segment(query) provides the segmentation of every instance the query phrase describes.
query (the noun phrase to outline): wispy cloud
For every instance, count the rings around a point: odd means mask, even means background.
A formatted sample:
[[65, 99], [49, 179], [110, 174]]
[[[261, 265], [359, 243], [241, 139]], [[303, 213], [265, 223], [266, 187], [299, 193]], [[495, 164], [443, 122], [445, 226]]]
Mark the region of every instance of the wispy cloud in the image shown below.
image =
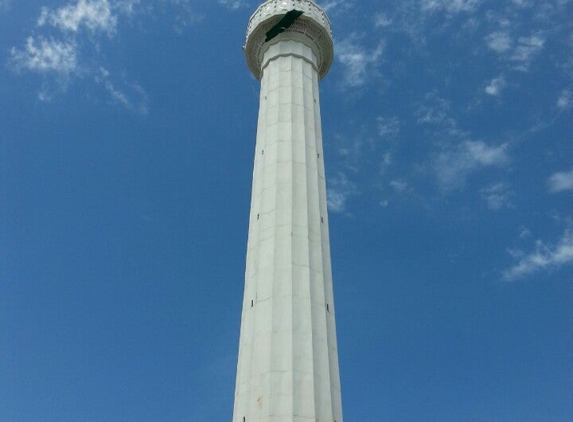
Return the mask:
[[337, 175], [328, 181], [327, 200], [328, 209], [333, 212], [340, 213], [345, 212], [347, 208], [347, 202], [350, 197], [357, 194], [356, 185], [348, 180], [347, 176], [342, 172], [338, 172]]
[[374, 150], [376, 146], [376, 142], [372, 136], [369, 125], [364, 124], [353, 129], [351, 135], [347, 136], [341, 133], [335, 134], [334, 138], [337, 145], [335, 150], [338, 160], [338, 164], [345, 172], [349, 171], [357, 174], [363, 167], [365, 154], [371, 154]]
[[233, 10], [236, 10], [242, 7], [248, 6], [248, 2], [244, 0], [217, 0], [219, 4], [220, 4]]
[[531, 0], [511, 0], [512, 3], [519, 7], [523, 8], [532, 6], [532, 4]]
[[485, 89], [486, 94], [493, 96], [499, 96], [501, 91], [505, 86], [506, 85], [505, 80], [503, 76], [499, 76], [499, 77], [492, 79], [488, 86]]
[[389, 168], [392, 165], [393, 159], [392, 153], [388, 152], [385, 152], [382, 156], [379, 166], [381, 174], [385, 173]]
[[139, 6], [142, 0], [114, 0], [113, 7], [121, 13], [126, 13], [124, 14], [130, 15], [136, 10], [136, 6]]
[[518, 237], [521, 239], [527, 238], [527, 237], [531, 236], [531, 232], [527, 227], [523, 226], [520, 228], [520, 232]]
[[387, 27], [391, 25], [392, 21], [385, 13], [381, 12], [377, 14], [376, 14], [374, 19], [374, 23], [376, 27]]
[[353, 0], [327, 0], [319, 2], [321, 7], [327, 14], [334, 15], [349, 9], [349, 8], [353, 6]]
[[389, 182], [389, 184], [396, 192], [401, 193], [405, 192], [409, 187], [408, 183], [406, 181], [397, 179], [399, 180], [393, 180]]
[[18, 69], [23, 69], [40, 73], [54, 73], [63, 76], [67, 76], [75, 72], [78, 67], [77, 47], [74, 41], [60, 41], [41, 37], [35, 38], [31, 36], [27, 39], [24, 49], [11, 48], [11, 60], [14, 66]]
[[423, 104], [415, 111], [416, 124], [429, 126], [429, 135], [432, 141], [429, 145], [432, 149], [426, 154], [430, 157], [429, 168], [435, 175], [438, 188], [443, 194], [462, 189], [465, 185], [468, 177], [472, 174], [487, 168], [500, 167], [508, 164], [510, 160], [507, 143], [497, 144], [490, 144], [480, 140], [473, 140], [471, 133], [460, 128], [456, 119], [452, 116], [453, 112], [451, 102], [439, 96], [433, 90], [424, 96]]
[[399, 133], [400, 129], [400, 121], [395, 117], [383, 118], [385, 117], [378, 117], [376, 120], [378, 128], [378, 132], [379, 136], [385, 139], [393, 138]]
[[573, 169], [569, 170], [571, 171], [565, 172], [559, 172], [552, 175], [548, 180], [549, 190], [554, 193], [561, 192], [567, 190], [573, 190]]
[[[392, 121], [393, 111], [375, 121], [370, 120], [369, 131], [378, 135], [375, 154], [363, 155], [363, 160], [356, 160], [354, 172], [365, 173], [365, 168], [376, 171], [376, 185], [395, 195], [400, 184], [389, 185], [389, 181], [407, 181], [414, 192], [426, 192], [429, 181], [443, 194], [463, 190], [467, 184], [489, 210], [501, 210], [517, 206], [519, 183], [499, 182], [514, 154], [522, 153], [511, 146], [519, 142], [520, 135], [509, 132], [501, 137], [485, 135], [484, 129], [470, 122], [494, 101], [500, 114], [514, 101], [529, 100], [535, 96], [528, 96], [536, 87], [528, 84], [532, 79], [522, 73], [526, 71], [538, 72], [543, 70], [536, 65], [547, 58], [547, 67], [560, 65], [561, 84], [556, 92], [548, 93], [551, 104], [534, 105], [537, 114], [523, 117], [537, 121], [573, 106], [572, 90], [566, 78], [572, 74], [570, 68], [565, 66], [566, 53], [559, 59], [560, 52], [571, 51], [570, 24], [565, 32], [563, 20], [559, 19], [559, 29], [552, 27], [552, 22], [538, 18], [541, 9], [555, 21], [560, 8], [558, 0], [545, 2], [510, 0], [500, 5], [485, 1], [445, 0], [404, 0], [395, 4], [380, 4], [367, 19], [365, 32], [339, 37], [337, 60], [342, 57], [337, 68], [344, 71], [345, 88], [370, 88], [377, 71], [396, 76], [386, 90], [394, 95], [404, 95], [413, 107], [417, 97], [420, 101], [416, 110], [400, 121]], [[429, 83], [412, 84], [399, 79], [403, 70], [421, 56], [426, 69], [417, 68], [416, 74], [425, 75], [435, 88], [422, 99], [420, 90]], [[367, 38], [373, 28], [373, 36], [385, 35], [387, 43], [376, 63], [371, 53], [377, 38]], [[465, 48], [465, 52], [457, 49], [457, 61], [444, 54], [438, 43], [451, 41], [452, 47]], [[474, 63], [472, 75], [463, 75], [464, 63]], [[512, 123], [501, 119], [497, 126], [508, 128]], [[401, 143], [387, 141], [398, 137], [401, 131]], [[407, 170], [403, 164], [405, 157], [411, 161]], [[471, 85], [469, 89], [459, 89], [463, 83]], [[392, 110], [391, 103], [385, 103], [386, 110]], [[436, 53], [445, 60], [435, 61]], [[397, 90], [399, 82], [407, 84]], [[568, 50], [560, 49], [568, 43]], [[424, 127], [415, 128], [416, 123]]]
[[44, 7], [38, 20], [38, 26], [43, 26], [48, 24], [58, 28], [63, 31], [67, 31], [76, 32], [84, 27], [92, 32], [101, 31], [110, 33], [115, 30], [117, 22], [117, 18], [113, 13], [108, 0], [78, 0], [77, 4], [69, 4], [54, 11]]
[[424, 104], [419, 107], [415, 114], [417, 118], [416, 122], [419, 124], [426, 124], [435, 125], [448, 130], [454, 130], [457, 125], [455, 120], [449, 115], [450, 107], [450, 102], [444, 98], [440, 98], [434, 91], [427, 93], [424, 97]]
[[535, 35], [527, 37], [521, 37], [518, 39], [518, 43], [510, 58], [515, 64], [515, 69], [523, 71], [527, 71], [532, 60], [543, 48], [545, 41], [541, 36]]
[[113, 101], [121, 105], [126, 108], [142, 115], [147, 114], [148, 110], [148, 102], [147, 95], [141, 86], [137, 84], [125, 84], [123, 89], [117, 87], [115, 83], [111, 80], [110, 73], [107, 69], [101, 67], [99, 71], [94, 78], [97, 83], [102, 84], [105, 89], [109, 94]]
[[497, 145], [488, 145], [482, 141], [465, 141], [455, 147], [438, 154], [435, 160], [434, 165], [438, 183], [441, 190], [445, 192], [462, 188], [464, 185], [468, 176], [474, 172], [487, 167], [497, 167], [502, 166], [509, 162], [509, 157], [507, 151], [507, 144]]
[[[169, 6], [174, 11], [175, 21], [175, 30], [179, 31], [201, 19], [194, 9], [195, 0], [165, 0], [152, 4], [138, 0], [71, 0], [59, 7], [44, 7], [40, 9], [35, 28], [22, 47], [14, 47], [10, 49], [9, 65], [16, 71], [28, 71], [44, 75], [42, 82], [43, 87], [39, 94], [40, 100], [49, 100], [56, 92], [64, 92], [73, 80], [93, 81], [102, 85], [115, 103], [141, 113], [147, 113], [147, 97], [144, 90], [136, 83], [124, 83], [113, 77], [110, 71], [102, 72], [100, 37], [105, 36], [111, 39], [116, 35], [122, 17], [130, 17], [137, 12], [150, 13], [156, 9]], [[232, 9], [246, 4], [248, 0], [219, 0], [219, 3]], [[0, 0], [0, 7], [6, 7], [10, 2], [6, 0]], [[53, 89], [46, 88], [52, 85], [57, 88]]]
[[485, 39], [488, 47], [498, 53], [503, 53], [507, 51], [511, 48], [513, 43], [511, 38], [508, 33], [503, 31], [495, 32], [488, 35]]
[[571, 108], [573, 104], [573, 93], [572, 91], [568, 89], [563, 89], [565, 90], [562, 90], [559, 96], [556, 104], [559, 109], [564, 110]]
[[455, 13], [464, 12], [473, 12], [482, 2], [482, 0], [421, 0], [420, 5], [422, 11], [428, 11], [432, 12], [439, 11], [444, 11], [451, 14]]
[[[140, 0], [76, 0], [57, 8], [42, 8], [37, 23], [37, 32], [48, 31], [48, 26], [57, 30], [50, 30], [50, 36], [30, 35], [22, 48], [14, 47], [10, 50], [10, 63], [14, 69], [20, 71], [24, 70], [44, 75], [42, 90], [38, 93], [39, 100], [49, 100], [57, 92], [65, 91], [70, 82], [75, 79], [91, 80], [102, 85], [115, 103], [144, 114], [147, 109], [147, 99], [144, 90], [136, 84], [123, 84], [127, 89], [120, 89], [117, 82], [113, 82], [110, 72], [97, 63], [99, 58], [99, 50], [98, 37], [105, 36], [111, 37], [116, 33], [119, 16], [133, 14], [134, 7], [140, 4]], [[54, 89], [49, 88], [55, 80]], [[127, 95], [126, 90], [132, 93]]]
[[542, 50], [546, 41], [543, 36], [539, 34], [519, 37], [515, 42], [507, 31], [498, 31], [492, 33], [484, 38], [489, 48], [494, 51], [504, 60], [512, 64], [513, 68], [520, 71], [527, 71], [532, 61]]
[[487, 187], [480, 190], [481, 197], [486, 203], [489, 209], [494, 211], [499, 210], [503, 208], [508, 208], [512, 207], [511, 200], [513, 193], [511, 190], [509, 185], [503, 182], [499, 182], [491, 185]]
[[567, 228], [557, 243], [553, 245], [548, 245], [539, 239], [535, 244], [535, 250], [529, 253], [518, 250], [509, 251], [512, 256], [517, 260], [517, 263], [503, 272], [502, 276], [505, 281], [512, 281], [523, 278], [539, 271], [544, 270], [556, 269], [564, 265], [573, 263], [573, 229]]
[[335, 42], [335, 55], [344, 68], [344, 86], [348, 88], [356, 88], [364, 86], [367, 82], [368, 75], [376, 72], [375, 68], [380, 63], [384, 49], [384, 43], [380, 42], [373, 50], [369, 50], [361, 44], [361, 37], [356, 34], [351, 34], [349, 37], [339, 42]]

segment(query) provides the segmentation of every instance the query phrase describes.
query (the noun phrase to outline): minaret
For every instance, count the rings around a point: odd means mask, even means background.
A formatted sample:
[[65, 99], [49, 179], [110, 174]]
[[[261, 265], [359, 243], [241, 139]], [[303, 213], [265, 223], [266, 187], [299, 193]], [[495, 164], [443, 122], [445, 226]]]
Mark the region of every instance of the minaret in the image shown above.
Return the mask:
[[310, 0], [270, 0], [259, 6], [249, 21], [245, 51], [249, 68], [261, 83], [247, 251], [245, 283], [239, 349], [233, 422], [343, 422], [342, 413], [331, 267], [318, 83], [328, 72], [333, 56], [330, 23], [323, 10]]

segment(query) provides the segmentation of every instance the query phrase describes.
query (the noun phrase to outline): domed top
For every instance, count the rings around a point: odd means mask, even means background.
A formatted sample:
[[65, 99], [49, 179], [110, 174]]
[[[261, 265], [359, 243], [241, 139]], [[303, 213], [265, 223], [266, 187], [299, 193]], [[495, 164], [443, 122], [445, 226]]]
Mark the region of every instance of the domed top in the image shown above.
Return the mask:
[[[261, 67], [264, 53], [270, 45], [282, 40], [295, 38], [310, 46], [317, 58], [319, 74], [321, 79], [327, 74], [333, 59], [333, 48], [330, 22], [322, 9], [313, 0], [269, 0], [259, 6], [250, 19], [247, 29], [246, 44], [244, 48], [249, 68], [258, 80], [262, 77]], [[289, 22], [282, 27], [285, 17]], [[281, 21], [281, 28], [275, 27]], [[292, 14], [291, 20], [287, 18]]]

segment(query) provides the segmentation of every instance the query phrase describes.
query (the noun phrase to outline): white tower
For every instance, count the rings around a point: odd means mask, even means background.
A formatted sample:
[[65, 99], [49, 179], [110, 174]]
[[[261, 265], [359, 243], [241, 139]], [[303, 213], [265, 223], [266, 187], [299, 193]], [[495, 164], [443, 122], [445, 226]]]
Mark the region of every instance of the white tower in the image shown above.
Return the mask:
[[255, 152], [244, 296], [241, 324], [233, 422], [343, 422], [342, 413], [331, 267], [318, 83], [328, 72], [333, 56], [330, 22], [323, 11], [311, 0], [268, 0], [257, 9], [249, 21], [245, 50], [250, 71], [261, 81], [260, 102]]

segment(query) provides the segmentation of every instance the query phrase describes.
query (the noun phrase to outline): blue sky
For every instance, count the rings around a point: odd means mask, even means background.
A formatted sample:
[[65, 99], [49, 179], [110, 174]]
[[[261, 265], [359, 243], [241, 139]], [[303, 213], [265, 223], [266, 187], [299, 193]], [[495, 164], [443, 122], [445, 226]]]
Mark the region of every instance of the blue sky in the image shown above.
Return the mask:
[[[248, 72], [242, 50], [247, 21], [258, 2], [249, 0], [29, 0], [0, 0], [0, 393], [0, 422], [136, 422], [230, 421], [232, 410], [259, 84]], [[344, 413], [347, 421], [430, 422], [566, 422], [573, 414], [573, 21], [573, 0], [415, 0], [385, 1], [329, 0], [321, 2], [333, 24], [336, 61], [320, 85]]]

